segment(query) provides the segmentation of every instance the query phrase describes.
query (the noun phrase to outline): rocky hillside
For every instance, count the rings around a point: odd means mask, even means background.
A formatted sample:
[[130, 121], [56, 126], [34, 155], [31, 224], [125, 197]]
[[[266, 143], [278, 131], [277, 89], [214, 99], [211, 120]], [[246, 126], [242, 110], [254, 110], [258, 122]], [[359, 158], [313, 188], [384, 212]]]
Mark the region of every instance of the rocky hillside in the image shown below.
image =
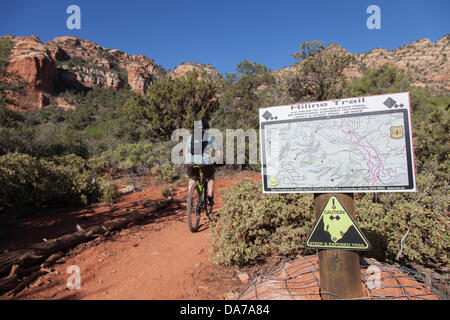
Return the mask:
[[7, 37], [13, 41], [13, 46], [11, 52], [7, 71], [11, 76], [0, 80], [6, 82], [19, 81], [22, 87], [20, 91], [12, 90], [6, 92], [9, 98], [18, 109], [32, 109], [41, 108], [49, 103], [49, 96], [54, 90], [55, 84], [57, 80], [56, 65], [55, 61], [52, 59], [48, 50], [35, 35], [26, 37]]
[[[450, 90], [450, 35], [447, 35], [433, 43], [428, 39], [421, 39], [393, 50], [388, 50], [381, 48], [374, 49], [367, 53], [358, 54], [354, 54], [336, 44], [330, 44], [324, 49], [339, 53], [341, 55], [353, 55], [356, 61], [347, 69], [345, 73], [350, 80], [361, 76], [363, 65], [372, 68], [377, 68], [384, 64], [396, 66], [400, 69], [411, 72], [413, 79], [413, 85], [419, 87], [428, 87], [434, 91], [439, 92]], [[297, 68], [301, 68], [301, 62], [289, 67], [274, 71], [274, 74], [279, 78], [285, 78], [294, 73]]]
[[210, 65], [206, 65], [197, 63], [187, 62], [188, 63], [183, 63], [178, 66], [172, 70], [168, 72], [169, 75], [174, 78], [178, 78], [189, 72], [196, 71], [200, 74], [204, 72], [206, 73], [206, 78], [207, 78], [213, 81], [217, 81], [222, 78], [222, 76], [214, 67]]
[[165, 70], [160, 66], [155, 63], [153, 59], [140, 55], [129, 55], [117, 49], [109, 50], [91, 41], [80, 39], [70, 36], [56, 38], [45, 44], [52, 58], [56, 63], [58, 77], [58, 81], [57, 85], [63, 89], [69, 87], [89, 87], [96, 85], [105, 88], [110, 88], [117, 90], [128, 85], [133, 91], [144, 94], [152, 80], [157, 79], [165, 75]]
[[[44, 44], [35, 36], [20, 37], [6, 36], [14, 42], [6, 72], [22, 80], [23, 89], [19, 92], [8, 91], [9, 97], [13, 102], [13, 108], [23, 110], [40, 109], [48, 105], [53, 101], [59, 106], [65, 109], [73, 107], [57, 94], [69, 89], [86, 90], [93, 86], [118, 90], [122, 88], [128, 88], [140, 94], [145, 94], [151, 82], [164, 76], [168, 73], [152, 59], [142, 55], [129, 55], [117, 49], [107, 49], [96, 43], [71, 36], [59, 37]], [[204, 70], [214, 81], [222, 76], [211, 66], [207, 66], [195, 63], [183, 63], [168, 74], [174, 77], [178, 77], [189, 71], [195, 70], [200, 72]], [[3, 81], [11, 81], [11, 79], [3, 79]]]
[[[166, 71], [152, 59], [142, 55], [129, 55], [117, 49], [107, 49], [96, 43], [71, 36], [59, 37], [44, 44], [35, 36], [19, 37], [7, 36], [13, 43], [7, 72], [15, 77], [1, 80], [10, 82], [20, 79], [22, 90], [7, 92], [13, 108], [23, 110], [40, 109], [50, 104], [57, 105], [65, 109], [74, 107], [59, 97], [59, 93], [69, 89], [86, 90], [94, 86], [116, 90], [127, 88], [141, 94], [145, 94], [151, 82], [166, 75], [176, 78], [190, 71], [206, 72], [206, 77], [216, 82], [223, 77], [213, 66], [196, 63], [183, 63], [172, 70]], [[433, 43], [428, 39], [421, 39], [393, 50], [378, 48], [364, 54], [354, 54], [335, 44], [330, 45], [324, 50], [334, 50], [343, 55], [353, 55], [356, 61], [346, 72], [349, 79], [361, 76], [363, 66], [378, 67], [386, 63], [411, 72], [416, 86], [422, 87], [426, 86], [435, 91], [450, 91], [450, 63], [448, 59], [450, 52], [450, 35], [447, 35]], [[273, 72], [279, 79], [285, 79], [303, 64], [301, 62]]]
[[416, 86], [423, 87], [427, 86], [432, 89], [440, 91], [445, 90], [450, 90], [450, 63], [449, 59], [450, 53], [450, 34], [445, 36], [433, 43], [428, 39], [424, 38], [390, 51], [382, 48], [378, 48], [364, 54], [357, 54], [356, 59], [370, 67], [374, 68], [386, 63], [390, 65], [396, 65], [399, 69], [408, 70], [411, 72]]

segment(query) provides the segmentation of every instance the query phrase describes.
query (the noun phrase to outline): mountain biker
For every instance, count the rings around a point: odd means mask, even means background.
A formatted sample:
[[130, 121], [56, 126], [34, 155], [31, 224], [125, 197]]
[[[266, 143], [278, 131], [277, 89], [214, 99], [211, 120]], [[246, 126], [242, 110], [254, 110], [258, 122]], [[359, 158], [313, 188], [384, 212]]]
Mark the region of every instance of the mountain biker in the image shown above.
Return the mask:
[[218, 158], [221, 159], [221, 151], [215, 140], [214, 136], [208, 133], [209, 125], [208, 121], [205, 118], [200, 120], [194, 121], [194, 130], [193, 134], [190, 134], [187, 140], [187, 144], [185, 150], [185, 160], [188, 178], [189, 176], [188, 191], [189, 191], [196, 181], [200, 179], [200, 169], [201, 169], [205, 177], [209, 179], [207, 186], [207, 204], [213, 206], [214, 186], [214, 177], [215, 173], [214, 158], [210, 155], [213, 149]]

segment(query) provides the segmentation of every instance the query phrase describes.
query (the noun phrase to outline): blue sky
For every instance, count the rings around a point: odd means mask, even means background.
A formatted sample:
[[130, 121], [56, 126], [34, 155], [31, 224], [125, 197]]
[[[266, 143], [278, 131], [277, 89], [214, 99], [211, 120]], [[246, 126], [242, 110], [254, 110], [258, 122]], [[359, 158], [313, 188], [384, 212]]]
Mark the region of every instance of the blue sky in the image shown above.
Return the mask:
[[[120, 49], [129, 54], [145, 54], [166, 69], [171, 69], [183, 62], [196, 62], [213, 65], [222, 73], [234, 71], [237, 64], [244, 59], [264, 64], [271, 69], [277, 69], [294, 64], [292, 53], [299, 50], [300, 44], [305, 41], [320, 40], [326, 44], [337, 43], [353, 53], [367, 52], [378, 47], [393, 49], [421, 38], [428, 38], [435, 41], [450, 32], [450, 0], [409, 1], [403, 0], [379, 1], [375, 0], [323, 0], [319, 1], [285, 0], [272, 1], [260, 0], [191, 0], [177, 1], [173, 0], [145, 1], [62, 0], [46, 1], [26, 0], [7, 1], [1, 0], [0, 5], [0, 35], [12, 34], [22, 36], [33, 34], [38, 36], [44, 43], [58, 36], [71, 35], [94, 41], [107, 48]], [[67, 15], [66, 10], [71, 3], [81, 7], [81, 30], [69, 30], [66, 26]], [[366, 13], [367, 7], [373, 4], [381, 8], [381, 30], [369, 30], [366, 26], [366, 20], [371, 15]]]

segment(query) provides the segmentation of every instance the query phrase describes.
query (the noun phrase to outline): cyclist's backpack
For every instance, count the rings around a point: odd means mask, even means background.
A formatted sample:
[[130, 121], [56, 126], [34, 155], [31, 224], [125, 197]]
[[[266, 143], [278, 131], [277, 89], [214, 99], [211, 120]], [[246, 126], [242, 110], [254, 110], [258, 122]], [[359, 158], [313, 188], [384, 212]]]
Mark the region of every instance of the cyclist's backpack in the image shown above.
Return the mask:
[[[202, 137], [197, 137], [196, 135], [192, 135], [191, 137], [191, 141], [190, 152], [192, 155], [203, 155], [205, 149], [208, 144], [208, 142], [207, 141], [203, 141]], [[196, 149], [196, 146], [198, 146], [198, 149]], [[196, 154], [195, 151], [198, 151]], [[195, 140], [194, 138], [195, 136]]]

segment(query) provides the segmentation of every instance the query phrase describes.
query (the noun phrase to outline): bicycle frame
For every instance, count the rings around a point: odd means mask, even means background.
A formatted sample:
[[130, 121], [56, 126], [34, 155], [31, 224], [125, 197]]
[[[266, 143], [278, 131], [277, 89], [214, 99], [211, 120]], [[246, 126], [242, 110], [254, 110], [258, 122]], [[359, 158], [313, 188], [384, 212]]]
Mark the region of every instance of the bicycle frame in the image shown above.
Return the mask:
[[[189, 228], [191, 232], [196, 232], [198, 228], [201, 215], [201, 212], [204, 211], [207, 217], [212, 213], [212, 206], [208, 205], [207, 196], [207, 190], [209, 179], [206, 178], [201, 170], [200, 166], [194, 166], [194, 168], [199, 168], [199, 179], [196, 180], [193, 186], [189, 189], [187, 203], [187, 220]], [[196, 193], [198, 196], [198, 203], [193, 206], [192, 198], [195, 197]]]
[[201, 206], [206, 208], [207, 189], [207, 187], [209, 180], [203, 174], [200, 167], [198, 166], [194, 166], [194, 168], [199, 168], [200, 180], [199, 178], [198, 185], [199, 190], [201, 193]]

